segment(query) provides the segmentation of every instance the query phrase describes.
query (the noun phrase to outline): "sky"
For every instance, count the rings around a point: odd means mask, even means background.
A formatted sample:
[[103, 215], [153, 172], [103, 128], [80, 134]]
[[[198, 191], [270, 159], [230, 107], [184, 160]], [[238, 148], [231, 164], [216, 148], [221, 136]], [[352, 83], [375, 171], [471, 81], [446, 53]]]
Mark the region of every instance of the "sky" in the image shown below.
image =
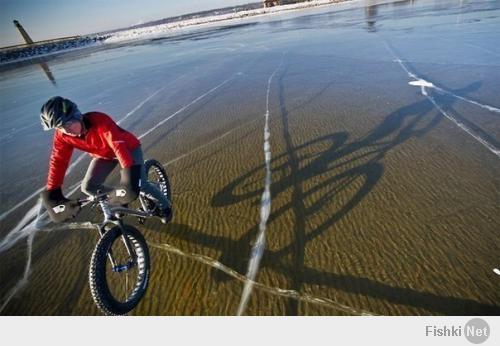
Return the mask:
[[15, 18], [19, 21], [34, 41], [68, 36], [88, 34], [132, 25], [182, 14], [254, 2], [259, 0], [134, 0], [0, 0], [0, 47], [24, 43], [24, 41], [12, 22]]

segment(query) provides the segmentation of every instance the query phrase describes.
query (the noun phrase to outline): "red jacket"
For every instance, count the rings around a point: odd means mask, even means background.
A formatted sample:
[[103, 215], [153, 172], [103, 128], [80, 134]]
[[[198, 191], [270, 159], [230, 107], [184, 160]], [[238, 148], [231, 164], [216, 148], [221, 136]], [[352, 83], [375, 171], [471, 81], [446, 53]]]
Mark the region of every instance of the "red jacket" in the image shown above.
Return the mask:
[[133, 165], [133, 160], [131, 152], [140, 145], [140, 141], [132, 134], [119, 127], [108, 115], [98, 112], [91, 112], [83, 115], [83, 120], [87, 129], [86, 135], [79, 137], [73, 137], [56, 130], [54, 136], [47, 181], [47, 189], [50, 190], [60, 188], [63, 184], [64, 179], [72, 154], [74, 148], [87, 152], [93, 157], [107, 159], [117, 159], [123, 169]]

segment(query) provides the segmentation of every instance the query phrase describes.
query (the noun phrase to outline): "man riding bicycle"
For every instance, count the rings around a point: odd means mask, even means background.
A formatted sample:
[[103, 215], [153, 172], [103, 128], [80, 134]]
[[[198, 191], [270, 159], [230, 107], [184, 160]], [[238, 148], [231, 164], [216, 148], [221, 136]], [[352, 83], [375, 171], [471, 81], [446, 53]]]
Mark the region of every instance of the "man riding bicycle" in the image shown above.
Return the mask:
[[[90, 196], [96, 195], [98, 191], [109, 193], [109, 203], [114, 204], [127, 204], [135, 200], [141, 190], [158, 205], [156, 214], [164, 224], [169, 222], [172, 216], [171, 203], [158, 188], [148, 182], [140, 141], [131, 133], [118, 126], [108, 115], [98, 112], [90, 112], [83, 114], [79, 111], [77, 105], [69, 100], [58, 96], [49, 99], [42, 107], [40, 116], [42, 125], [45, 130], [55, 129], [48, 173], [46, 189], [40, 194], [43, 202], [39, 213], [39, 217], [46, 208], [53, 222], [61, 222], [76, 216], [80, 208], [77, 202], [67, 199], [62, 192], [62, 187], [64, 179], [74, 148], [87, 152], [93, 157], [81, 185], [81, 191]], [[113, 189], [102, 185], [113, 169], [120, 165], [120, 185]]]

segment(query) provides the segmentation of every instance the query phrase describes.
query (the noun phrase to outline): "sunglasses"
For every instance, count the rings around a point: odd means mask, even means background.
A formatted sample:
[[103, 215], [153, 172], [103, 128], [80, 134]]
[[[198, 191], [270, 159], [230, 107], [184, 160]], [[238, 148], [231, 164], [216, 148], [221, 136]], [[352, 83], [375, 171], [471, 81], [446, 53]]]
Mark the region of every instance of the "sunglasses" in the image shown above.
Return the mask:
[[79, 120], [73, 119], [72, 119], [57, 127], [57, 128], [66, 131], [64, 132], [69, 132], [69, 133], [73, 132], [72, 129], [71, 129], [74, 124], [79, 122]]

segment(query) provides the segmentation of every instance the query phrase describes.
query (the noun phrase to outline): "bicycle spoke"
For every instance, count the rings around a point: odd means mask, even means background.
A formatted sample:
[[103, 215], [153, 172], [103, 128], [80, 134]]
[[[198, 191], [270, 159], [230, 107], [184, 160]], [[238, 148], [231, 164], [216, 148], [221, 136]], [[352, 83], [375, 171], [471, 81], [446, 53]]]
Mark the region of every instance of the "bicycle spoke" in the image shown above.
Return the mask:
[[[126, 302], [134, 292], [135, 287], [133, 283], [136, 278], [139, 278], [140, 275], [137, 264], [135, 260], [135, 249], [130, 240], [125, 240], [125, 236], [120, 236], [121, 239], [114, 242], [110, 250], [113, 254], [115, 265], [114, 267], [108, 260], [107, 280], [109, 289], [112, 295], [119, 301]], [[128, 284], [130, 280], [132, 284]]]
[[[128, 290], [128, 271], [126, 272], [125, 283], [125, 291], [127, 294]], [[128, 297], [125, 297], [126, 300]]]

